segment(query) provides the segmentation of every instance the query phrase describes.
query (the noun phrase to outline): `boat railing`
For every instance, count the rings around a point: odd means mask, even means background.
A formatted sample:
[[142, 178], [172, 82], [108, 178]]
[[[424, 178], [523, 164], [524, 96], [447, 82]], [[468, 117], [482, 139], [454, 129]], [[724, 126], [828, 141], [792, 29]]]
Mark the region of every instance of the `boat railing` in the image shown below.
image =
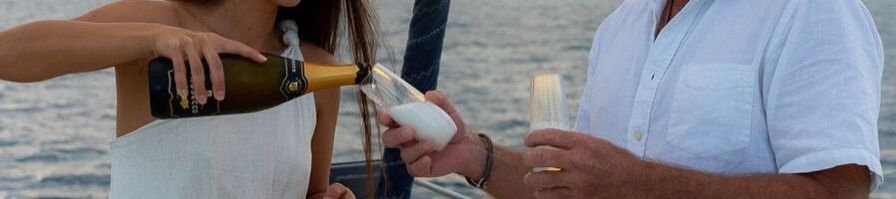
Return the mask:
[[[364, 161], [356, 161], [358, 162], [335, 163], [331, 165], [330, 179], [331, 183], [341, 183], [353, 191], [357, 198], [372, 198], [367, 193], [373, 193], [368, 191], [368, 178], [367, 167]], [[427, 180], [418, 178], [414, 180], [414, 184], [431, 191], [431, 192], [447, 198], [460, 199], [468, 199], [472, 198], [456, 191], [434, 183]], [[377, 160], [372, 162], [373, 182], [378, 182], [380, 178], [382, 178], [383, 165], [381, 161]]]

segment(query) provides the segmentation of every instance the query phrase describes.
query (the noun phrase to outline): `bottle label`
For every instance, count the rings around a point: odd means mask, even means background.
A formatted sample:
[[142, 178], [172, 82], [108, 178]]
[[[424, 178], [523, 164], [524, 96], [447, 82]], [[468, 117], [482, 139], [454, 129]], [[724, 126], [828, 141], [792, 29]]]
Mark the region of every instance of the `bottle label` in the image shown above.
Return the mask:
[[[198, 102], [193, 84], [193, 80], [189, 75], [187, 78], [189, 87], [188, 92], [189, 99], [184, 99], [177, 95], [174, 79], [174, 70], [168, 71], [169, 88], [167, 89], [170, 97], [169, 100], [169, 108], [171, 117], [183, 117], [194, 116], [215, 115], [220, 114], [220, 102], [214, 99], [212, 91], [208, 90], [207, 93], [207, 103], [203, 105]], [[206, 80], [206, 85], [211, 85], [210, 80]]]
[[287, 59], [284, 63], [285, 71], [281, 85], [279, 89], [281, 93], [284, 97], [288, 99], [292, 99], [300, 96], [305, 93], [308, 86], [307, 79], [305, 75], [304, 68], [304, 63], [300, 61], [296, 60]]

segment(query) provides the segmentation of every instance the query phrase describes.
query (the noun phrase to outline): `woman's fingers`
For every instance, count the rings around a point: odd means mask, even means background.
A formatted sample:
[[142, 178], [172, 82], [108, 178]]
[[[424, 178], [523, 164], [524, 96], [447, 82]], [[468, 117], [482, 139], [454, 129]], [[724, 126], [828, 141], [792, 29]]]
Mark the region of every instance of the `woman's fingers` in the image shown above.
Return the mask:
[[196, 41], [190, 41], [184, 43], [185, 51], [189, 61], [190, 70], [194, 95], [200, 104], [205, 104], [207, 101], [207, 97], [205, 83], [205, 70], [202, 63], [200, 55], [199, 50], [195, 44]]
[[234, 54], [242, 56], [253, 60], [259, 63], [267, 62], [267, 58], [262, 54], [256, 50], [242, 43], [221, 37], [221, 36], [214, 35], [210, 38], [214, 38], [213, 44], [214, 43], [218, 44], [217, 49], [220, 53]]
[[326, 193], [324, 197], [326, 199], [355, 199], [355, 197], [351, 190], [339, 183], [336, 183], [329, 186]]
[[189, 92], [187, 83], [188, 83], [186, 75], [186, 68], [183, 57], [181, 52], [177, 52], [167, 56], [172, 60], [175, 76], [175, 82], [177, 93], [183, 100], [189, 100], [188, 96]]
[[203, 51], [205, 59], [208, 64], [208, 68], [212, 85], [213, 95], [216, 100], [220, 101], [224, 100], [226, 87], [224, 74], [223, 65], [217, 52], [213, 49], [209, 47], [204, 47]]
[[[172, 60], [174, 68], [175, 81], [177, 93], [183, 100], [190, 101], [195, 100], [201, 104], [205, 104], [208, 97], [213, 96], [219, 101], [225, 98], [226, 85], [223, 64], [218, 54], [223, 53], [240, 55], [258, 62], [264, 62], [268, 59], [256, 50], [242, 43], [225, 38], [213, 33], [197, 33], [185, 30], [174, 28], [174, 32], [164, 37], [160, 37], [156, 46], [155, 52]], [[208, 70], [203, 66], [203, 57], [208, 65]], [[211, 85], [207, 85], [206, 76], [210, 76], [209, 80]], [[206, 89], [211, 86], [211, 90]]]

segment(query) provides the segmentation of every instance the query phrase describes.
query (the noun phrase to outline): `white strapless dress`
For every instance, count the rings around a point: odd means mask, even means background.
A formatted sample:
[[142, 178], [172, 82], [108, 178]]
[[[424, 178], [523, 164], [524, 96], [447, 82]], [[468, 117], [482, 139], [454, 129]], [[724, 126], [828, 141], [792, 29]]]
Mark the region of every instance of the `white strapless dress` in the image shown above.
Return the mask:
[[[312, 156], [311, 151], [311, 142], [316, 123], [316, 112], [313, 94], [309, 94], [267, 110], [247, 114], [168, 120], [157, 120], [135, 131], [111, 141], [111, 187], [110, 198], [119, 199], [155, 198], [166, 199], [207, 199], [235, 198], [242, 199], [305, 198], [310, 177]], [[287, 29], [293, 28], [292, 32], [287, 31], [284, 39], [290, 46], [283, 56], [301, 59], [295, 27], [286, 25]]]

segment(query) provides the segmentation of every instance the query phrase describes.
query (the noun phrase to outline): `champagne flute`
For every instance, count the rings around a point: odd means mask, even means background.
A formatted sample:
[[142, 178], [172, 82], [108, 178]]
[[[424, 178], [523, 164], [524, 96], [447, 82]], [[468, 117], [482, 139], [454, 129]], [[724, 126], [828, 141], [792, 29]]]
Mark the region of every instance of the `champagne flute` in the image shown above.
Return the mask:
[[436, 150], [441, 150], [454, 136], [457, 130], [455, 123], [446, 112], [431, 102], [426, 101], [424, 95], [397, 75], [378, 63], [377, 64], [371, 68], [371, 74], [359, 85], [364, 94], [379, 107], [384, 108], [396, 122], [404, 126], [410, 126], [416, 130], [415, 138], [419, 141], [426, 139], [432, 139]]
[[[561, 76], [557, 74], [542, 74], [533, 76], [531, 81], [530, 114], [530, 132], [538, 130], [550, 128], [566, 130], [570, 128], [569, 119], [568, 106], [565, 89], [566, 85]], [[532, 173], [545, 171], [558, 172], [564, 169], [556, 167], [538, 167], [532, 169]], [[554, 150], [559, 150], [550, 146], [538, 146], [536, 147]]]

